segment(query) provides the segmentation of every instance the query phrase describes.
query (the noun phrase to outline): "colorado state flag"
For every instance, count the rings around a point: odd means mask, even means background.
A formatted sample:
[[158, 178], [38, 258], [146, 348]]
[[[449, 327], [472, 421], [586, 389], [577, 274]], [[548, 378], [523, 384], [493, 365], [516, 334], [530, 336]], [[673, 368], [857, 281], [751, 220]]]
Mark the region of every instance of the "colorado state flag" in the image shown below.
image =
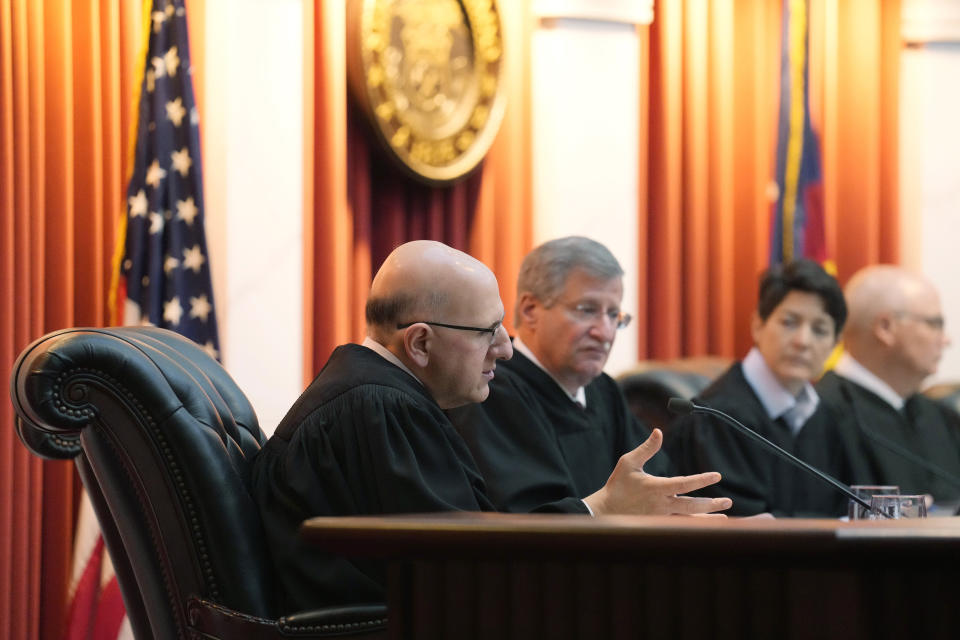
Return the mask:
[[809, 54], [808, 37], [809, 3], [805, 0], [784, 0], [783, 5], [779, 110], [776, 162], [776, 198], [772, 212], [770, 264], [775, 264], [805, 257], [822, 263], [827, 260], [823, 211], [823, 191], [818, 139], [811, 125], [808, 94], [809, 78]]

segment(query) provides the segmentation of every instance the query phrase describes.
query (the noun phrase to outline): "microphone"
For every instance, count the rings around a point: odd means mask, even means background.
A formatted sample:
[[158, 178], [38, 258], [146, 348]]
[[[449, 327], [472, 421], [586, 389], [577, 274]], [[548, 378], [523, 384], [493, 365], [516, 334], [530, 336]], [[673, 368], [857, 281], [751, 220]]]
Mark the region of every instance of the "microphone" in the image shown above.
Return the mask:
[[802, 469], [822, 481], [830, 485], [871, 512], [879, 513], [888, 518], [892, 517], [880, 510], [875, 511], [865, 499], [855, 494], [850, 487], [793, 455], [746, 426], [725, 412], [703, 405], [698, 405], [686, 399], [675, 397], [668, 401], [667, 407], [671, 412], [681, 415], [700, 413], [715, 416], [733, 427], [742, 434], [773, 451], [780, 458]]

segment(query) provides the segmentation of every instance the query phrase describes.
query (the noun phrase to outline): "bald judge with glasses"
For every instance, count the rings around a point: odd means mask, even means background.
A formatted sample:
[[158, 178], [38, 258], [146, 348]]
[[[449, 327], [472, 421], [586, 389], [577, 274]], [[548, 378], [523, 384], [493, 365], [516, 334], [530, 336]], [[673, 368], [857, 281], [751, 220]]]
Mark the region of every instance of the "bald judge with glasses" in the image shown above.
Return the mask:
[[845, 353], [833, 371], [826, 373], [817, 386], [817, 391], [831, 412], [849, 452], [857, 484], [898, 485], [902, 493], [928, 493], [934, 496], [937, 506], [952, 514], [960, 504], [960, 415], [920, 393], [925, 380], [936, 372], [944, 350], [951, 344], [945, 329], [939, 294], [932, 282], [924, 276], [895, 265], [872, 265], [857, 272], [848, 282], [845, 293], [850, 315], [844, 334]]
[[[602, 372], [618, 330], [627, 327], [632, 317], [620, 308], [623, 295], [622, 268], [606, 246], [585, 237], [571, 236], [545, 242], [525, 257], [518, 278], [512, 360], [499, 364], [487, 401], [447, 412], [467, 443], [487, 483], [487, 494], [501, 510], [521, 512], [567, 495], [588, 496], [603, 486], [621, 455], [647, 440], [652, 431], [631, 414], [615, 380]], [[665, 476], [671, 469], [665, 453], [656, 453], [645, 466], [646, 473]]]

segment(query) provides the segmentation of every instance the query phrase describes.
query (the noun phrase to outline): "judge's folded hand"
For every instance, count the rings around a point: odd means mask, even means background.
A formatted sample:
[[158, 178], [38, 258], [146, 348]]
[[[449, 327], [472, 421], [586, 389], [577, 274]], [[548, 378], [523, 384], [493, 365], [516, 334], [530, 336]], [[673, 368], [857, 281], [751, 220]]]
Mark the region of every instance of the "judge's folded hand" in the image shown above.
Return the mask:
[[621, 456], [611, 475], [601, 489], [584, 499], [595, 515], [611, 514], [662, 515], [678, 514], [687, 515], [707, 514], [731, 508], [732, 500], [728, 498], [691, 497], [681, 495], [716, 483], [722, 478], [718, 472], [708, 472], [695, 475], [665, 478], [647, 474], [643, 470], [644, 465], [661, 448], [663, 436], [659, 429], [654, 429], [649, 438], [635, 449]]

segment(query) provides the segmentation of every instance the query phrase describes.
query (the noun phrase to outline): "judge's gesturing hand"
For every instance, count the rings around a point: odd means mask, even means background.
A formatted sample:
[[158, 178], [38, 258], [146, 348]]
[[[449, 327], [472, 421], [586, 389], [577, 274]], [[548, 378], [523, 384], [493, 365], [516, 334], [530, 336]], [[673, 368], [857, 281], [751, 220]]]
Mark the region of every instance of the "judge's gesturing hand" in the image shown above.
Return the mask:
[[695, 515], [708, 514], [730, 508], [732, 500], [728, 498], [691, 497], [680, 495], [717, 483], [721, 478], [720, 473], [710, 472], [687, 476], [671, 477], [660, 477], [647, 474], [643, 469], [646, 462], [661, 448], [663, 436], [659, 429], [654, 429], [649, 438], [635, 449], [621, 456], [612, 473], [603, 487], [583, 500], [596, 515], [610, 514], [663, 515], [677, 514], [684, 515]]

